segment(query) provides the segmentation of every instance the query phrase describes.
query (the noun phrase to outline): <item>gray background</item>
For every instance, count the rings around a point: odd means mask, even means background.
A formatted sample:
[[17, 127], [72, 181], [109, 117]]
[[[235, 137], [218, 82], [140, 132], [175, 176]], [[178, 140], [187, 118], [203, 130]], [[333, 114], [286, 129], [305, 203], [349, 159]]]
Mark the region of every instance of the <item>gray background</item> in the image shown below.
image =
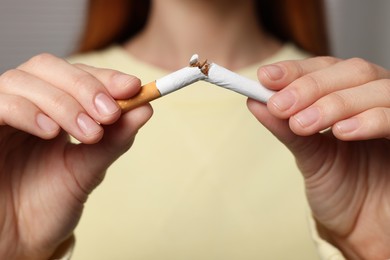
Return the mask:
[[344, 58], [353, 57], [361, 57], [377, 63], [389, 69], [390, 69], [390, 53], [389, 49], [390, 45], [390, 15], [390, 0], [326, 0], [328, 17], [327, 19], [333, 55]]
[[23, 62], [34, 55], [44, 52], [48, 52], [60, 56], [65, 56], [72, 52], [76, 45], [80, 35], [84, 21], [84, 15], [87, 0], [0, 0], [0, 73], [4, 72], [7, 68], [12, 68]]
[[[77, 43], [83, 24], [86, 4], [86, 0], [0, 0], [0, 74], [7, 69], [14, 67], [36, 54], [43, 52], [49, 52], [61, 56], [66, 56], [71, 53]], [[390, 33], [387, 28], [390, 24], [390, 0], [326, 0], [328, 15], [328, 25], [331, 42], [332, 54], [339, 57], [345, 58], [358, 56], [377, 63], [390, 69], [390, 54], [388, 50], [390, 45]]]

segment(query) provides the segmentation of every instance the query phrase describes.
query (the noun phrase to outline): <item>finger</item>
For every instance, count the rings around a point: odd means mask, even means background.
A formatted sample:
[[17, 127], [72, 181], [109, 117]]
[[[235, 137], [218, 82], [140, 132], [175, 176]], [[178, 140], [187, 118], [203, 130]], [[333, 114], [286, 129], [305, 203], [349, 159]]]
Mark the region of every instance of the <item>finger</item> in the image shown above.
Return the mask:
[[385, 138], [390, 139], [390, 108], [377, 107], [372, 109], [365, 111], [351, 118], [337, 122], [332, 129], [335, 136], [340, 139], [346, 141], [365, 140], [379, 138]]
[[279, 139], [283, 143], [288, 143], [295, 138], [295, 134], [290, 130], [287, 120], [277, 118], [271, 114], [269, 112], [265, 104], [264, 104], [252, 99], [248, 99], [247, 104], [248, 108], [255, 117], [261, 123]]
[[313, 72], [330, 66], [340, 61], [339, 59], [332, 57], [315, 57], [302, 60], [295, 60], [283, 61], [261, 67], [257, 72], [259, 80], [265, 85], [270, 88], [275, 90], [279, 90], [285, 87], [291, 83], [295, 80], [305, 75]]
[[337, 63], [327, 68], [310, 73], [294, 81], [285, 88], [271, 97], [268, 103], [269, 110], [275, 115], [282, 118], [287, 118], [312, 104], [320, 98], [332, 92], [361, 85], [374, 80], [386, 78], [389, 76], [388, 71], [380, 67], [360, 59], [355, 58]]
[[29, 73], [45, 81], [69, 94], [77, 99], [77, 100], [94, 120], [104, 124], [109, 124], [115, 122], [119, 117], [121, 113], [120, 109], [103, 84], [91, 74], [70, 64], [64, 60], [49, 54], [41, 54], [31, 59], [17, 68]]
[[18, 96], [0, 94], [0, 125], [7, 125], [25, 132], [39, 137], [44, 139], [48, 139], [53, 138], [58, 135], [60, 129], [59, 125], [46, 115], [36, 106], [28, 100]]
[[107, 69], [102, 69], [90, 66], [83, 64], [73, 64], [77, 67], [89, 73], [95, 77], [106, 86], [107, 90], [110, 94], [110, 95], [116, 99], [125, 99], [131, 97], [135, 95], [139, 92], [141, 87], [141, 83], [140, 79], [134, 76], [123, 73], [115, 70]]
[[331, 93], [322, 98], [321, 98], [312, 105], [290, 118], [290, 127], [297, 135], [311, 135], [334, 125], [337, 122], [352, 117], [365, 111], [377, 107], [390, 107], [390, 103], [389, 99], [390, 93], [388, 86], [390, 85], [390, 80], [385, 79], [381, 80], [375, 81], [356, 87], [342, 90]]
[[[67, 132], [82, 142], [91, 143], [96, 142], [103, 136], [103, 129], [96, 121], [92, 119], [80, 104], [73, 97], [59, 89], [54, 87], [48, 83], [25, 72], [16, 69], [5, 72], [0, 78], [0, 87], [3, 93], [22, 97], [30, 101], [41, 110], [44, 114], [48, 116], [64, 129]], [[25, 89], [27, 85], [29, 89]]]
[[[291, 131], [287, 120], [277, 118], [270, 113], [265, 105], [255, 100], [249, 99], [247, 104], [249, 109], [258, 120], [293, 153], [305, 177], [309, 177], [312, 173], [316, 172], [316, 166], [314, 166], [309, 162], [314, 162], [322, 159], [323, 153], [320, 152], [321, 149], [327, 149], [321, 143], [330, 143], [324, 139], [328, 138], [324, 135], [318, 134], [306, 137], [297, 135]], [[310, 161], [306, 159], [310, 157]]]
[[[101, 182], [102, 178], [100, 173], [109, 167], [116, 159], [130, 148], [138, 131], [147, 121], [151, 117], [153, 112], [151, 106], [148, 104], [125, 113], [115, 124], [107, 126], [106, 133], [101, 141], [98, 143], [91, 145], [80, 144], [68, 151], [68, 156], [70, 156], [70, 160], [72, 171], [75, 175], [74, 177], [82, 190], [81, 192], [85, 191], [89, 193]], [[91, 172], [91, 174], [85, 174], [85, 172]], [[82, 162], [79, 158], [83, 158]]]

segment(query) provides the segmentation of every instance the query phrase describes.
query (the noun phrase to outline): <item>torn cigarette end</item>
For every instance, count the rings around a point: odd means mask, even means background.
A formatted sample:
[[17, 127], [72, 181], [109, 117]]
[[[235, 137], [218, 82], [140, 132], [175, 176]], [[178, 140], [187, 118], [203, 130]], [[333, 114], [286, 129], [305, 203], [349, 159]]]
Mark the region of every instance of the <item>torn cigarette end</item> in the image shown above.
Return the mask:
[[135, 96], [129, 99], [125, 100], [117, 100], [117, 102], [121, 108], [122, 112], [126, 112], [134, 108], [149, 102], [156, 99], [160, 97], [168, 94], [207, 77], [209, 66], [207, 60], [201, 63], [199, 61], [198, 55], [194, 54], [191, 58], [189, 62], [189, 66], [178, 70], [159, 79], [155, 81], [142, 86], [140, 92]]
[[208, 76], [208, 73], [210, 65], [207, 60], [207, 59], [202, 62], [199, 61], [199, 58], [198, 54], [194, 54], [190, 59], [189, 65], [192, 67], [198, 67], [205, 76]]
[[142, 105], [147, 103], [160, 97], [161, 97], [161, 94], [158, 89], [155, 81], [153, 81], [141, 87], [139, 93], [135, 96], [131, 98], [124, 100], [116, 100], [122, 111], [122, 113], [124, 113]]

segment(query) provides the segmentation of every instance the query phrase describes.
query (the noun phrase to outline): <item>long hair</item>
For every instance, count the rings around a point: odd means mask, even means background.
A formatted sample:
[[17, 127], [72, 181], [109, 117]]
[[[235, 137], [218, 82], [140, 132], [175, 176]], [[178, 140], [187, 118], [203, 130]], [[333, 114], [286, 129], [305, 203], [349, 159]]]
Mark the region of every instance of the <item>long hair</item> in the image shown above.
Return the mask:
[[[289, 41], [294, 43], [298, 46], [315, 55], [328, 55], [328, 43], [323, 0], [256, 0], [259, 21], [265, 30], [283, 42]], [[78, 52], [84, 52], [103, 48], [113, 43], [122, 43], [142, 29], [146, 22], [150, 7], [150, 0], [91, 0], [89, 3], [89, 9], [84, 36], [81, 40]]]

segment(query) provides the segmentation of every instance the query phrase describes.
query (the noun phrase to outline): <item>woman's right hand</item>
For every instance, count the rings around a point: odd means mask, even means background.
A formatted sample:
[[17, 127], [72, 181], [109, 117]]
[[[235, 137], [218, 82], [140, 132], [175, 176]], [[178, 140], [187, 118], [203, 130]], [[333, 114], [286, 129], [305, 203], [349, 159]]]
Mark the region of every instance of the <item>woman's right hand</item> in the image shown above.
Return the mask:
[[[107, 167], [122, 154], [129, 149], [138, 130], [152, 116], [152, 109], [148, 104], [121, 115], [121, 111], [114, 99], [124, 99], [134, 95], [140, 90], [140, 82], [137, 78], [113, 70], [101, 69], [79, 64], [72, 65], [65, 61], [49, 54], [41, 54], [31, 59], [17, 68], [6, 72], [0, 76], [0, 208], [0, 259], [48, 259], [59, 245], [70, 237], [80, 218], [83, 206], [89, 194], [102, 180]], [[70, 141], [70, 135], [79, 140], [79, 145]]]

